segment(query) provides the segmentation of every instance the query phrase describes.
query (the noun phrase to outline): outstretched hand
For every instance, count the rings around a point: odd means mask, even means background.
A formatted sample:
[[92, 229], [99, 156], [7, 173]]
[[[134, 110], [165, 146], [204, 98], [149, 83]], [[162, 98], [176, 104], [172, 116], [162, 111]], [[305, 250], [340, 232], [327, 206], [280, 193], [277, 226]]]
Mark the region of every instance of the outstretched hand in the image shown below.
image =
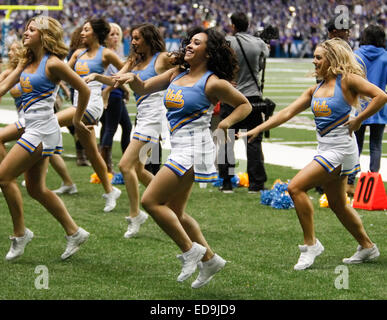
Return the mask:
[[117, 74], [112, 76], [113, 81], [115, 81], [114, 87], [116, 88], [120, 86], [121, 85], [132, 82], [134, 80], [135, 76], [135, 74], [128, 72], [130, 73], [121, 74]]
[[244, 137], [248, 137], [248, 141], [249, 143], [253, 141], [259, 134], [260, 132], [254, 129], [251, 130], [243, 132], [239, 132], [235, 134], [236, 136], [236, 137], [240, 138]]

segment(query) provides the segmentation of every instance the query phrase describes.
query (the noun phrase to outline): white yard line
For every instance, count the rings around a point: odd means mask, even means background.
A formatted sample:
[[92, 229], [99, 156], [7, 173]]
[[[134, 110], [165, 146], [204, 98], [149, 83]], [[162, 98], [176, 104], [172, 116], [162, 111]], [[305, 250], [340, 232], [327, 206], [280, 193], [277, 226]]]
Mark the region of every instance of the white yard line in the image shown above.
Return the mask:
[[[316, 153], [316, 148], [302, 148], [278, 144], [279, 143], [269, 143], [263, 142], [262, 146], [265, 158], [265, 163], [290, 167], [294, 169], [300, 169], [306, 166], [313, 158]], [[0, 123], [7, 124], [15, 122], [17, 119], [16, 111], [4, 110], [0, 110]], [[235, 154], [237, 159], [246, 160], [246, 154], [244, 140], [237, 140], [235, 144]], [[381, 169], [380, 171], [383, 181], [387, 181], [387, 158], [383, 157], [381, 160]], [[369, 167], [369, 156], [365, 155], [361, 155], [360, 160], [362, 171], [368, 171]], [[313, 126], [290, 124], [285, 124], [284, 127], [288, 127], [310, 130], [314, 130]], [[121, 128], [119, 127], [114, 137], [114, 141], [120, 141], [121, 133]], [[163, 149], [170, 149], [170, 144], [168, 138], [163, 144]], [[61, 132], [69, 133], [68, 128], [62, 128]], [[95, 131], [98, 138], [99, 136], [100, 126]]]

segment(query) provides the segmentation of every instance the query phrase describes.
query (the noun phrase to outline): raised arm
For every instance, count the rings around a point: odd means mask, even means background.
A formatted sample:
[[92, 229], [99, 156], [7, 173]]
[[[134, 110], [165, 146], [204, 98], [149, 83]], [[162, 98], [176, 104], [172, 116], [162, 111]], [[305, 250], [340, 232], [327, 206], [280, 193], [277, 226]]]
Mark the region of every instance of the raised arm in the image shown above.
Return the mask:
[[112, 77], [115, 82], [115, 87], [127, 83], [134, 92], [139, 95], [144, 95], [159, 91], [164, 90], [170, 85], [171, 79], [179, 73], [177, 66], [176, 68], [170, 69], [163, 73], [159, 75], [146, 80], [147, 81], [142, 81], [138, 76], [133, 73], [128, 73], [120, 75], [116, 75]]
[[0, 74], [0, 82], [1, 82], [8, 77], [8, 75], [14, 70], [10, 68], [5, 70]]
[[166, 52], [161, 52], [155, 64], [155, 69], [158, 74], [160, 74], [174, 67], [173, 63], [175, 59], [175, 57], [172, 53]]
[[19, 82], [20, 76], [24, 68], [20, 63], [0, 84], [0, 97], [1, 97], [6, 94], [9, 90]]
[[92, 81], [96, 81], [100, 82], [109, 86], [115, 86], [113, 85], [117, 82], [112, 79], [112, 76], [109, 76], [101, 74], [95, 73], [91, 73], [83, 78], [83, 80], [87, 83], [91, 82]]
[[316, 86], [313, 86], [305, 91], [303, 94], [288, 106], [277, 113], [271, 117], [266, 121], [254, 128], [246, 132], [238, 133], [238, 137], [248, 136], [249, 137], [248, 141], [250, 142], [256, 138], [261, 132], [269, 130], [278, 126], [286, 122], [295, 116], [309, 107], [311, 102], [313, 92]]
[[[111, 76], [103, 75], [104, 74], [91, 73], [83, 78], [86, 83], [88, 83], [92, 81], [96, 81], [100, 82], [109, 86], [114, 86], [116, 82], [116, 81], [113, 80]], [[118, 69], [116, 65], [115, 65], [118, 70], [117, 75], [125, 74], [126, 73], [130, 71], [131, 63], [129, 60], [123, 63], [120, 59], [120, 66]], [[116, 63], [117, 65], [117, 60]]]

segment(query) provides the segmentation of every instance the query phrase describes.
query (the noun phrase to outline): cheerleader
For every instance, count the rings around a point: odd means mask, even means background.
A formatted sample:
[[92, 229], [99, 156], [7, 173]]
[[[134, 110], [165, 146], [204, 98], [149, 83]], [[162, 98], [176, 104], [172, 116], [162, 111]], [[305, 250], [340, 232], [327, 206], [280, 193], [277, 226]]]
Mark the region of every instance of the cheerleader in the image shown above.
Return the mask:
[[[9, 91], [14, 100], [18, 116], [18, 120], [13, 124], [8, 125], [0, 130], [0, 162], [4, 159], [6, 152], [5, 143], [18, 140], [24, 132], [25, 123], [21, 97], [22, 91], [20, 84], [20, 82]], [[62, 179], [62, 186], [58, 189], [53, 191], [60, 194], [63, 193], [74, 194], [78, 192], [76, 186], [73, 182], [63, 159], [57, 154], [53, 154], [50, 158], [50, 163], [54, 169]], [[9, 66], [0, 76], [0, 82], [4, 80], [17, 66], [22, 46], [19, 41], [15, 41], [11, 45], [8, 52], [9, 60]], [[21, 184], [24, 185], [25, 181]]]
[[[122, 157], [119, 164], [120, 170], [122, 172], [130, 204], [129, 216], [127, 217], [128, 227], [124, 235], [125, 238], [131, 238], [139, 232], [140, 227], [146, 220], [149, 216], [142, 210], [140, 210], [140, 197], [138, 185], [139, 179], [144, 186], [148, 186], [154, 175], [144, 168], [147, 160], [149, 151], [158, 150], [159, 139], [163, 129], [163, 125], [166, 121], [166, 112], [163, 103], [163, 92], [160, 91], [145, 95], [139, 95], [134, 93], [137, 109], [136, 122], [132, 139], [128, 147]], [[144, 81], [160, 74], [173, 67], [170, 54], [166, 52], [165, 43], [158, 29], [152, 24], [147, 23], [134, 26], [131, 28], [132, 48], [131, 53], [125, 65], [118, 74], [122, 74], [131, 70], [131, 71], [139, 76]], [[102, 76], [95, 74], [91, 74], [85, 81], [97, 80], [112, 85], [114, 84], [110, 77]]]
[[[299, 246], [301, 254], [293, 270], [303, 270], [312, 266], [316, 257], [323, 253], [324, 247], [315, 235], [313, 205], [307, 193], [311, 188], [321, 185], [326, 193], [329, 206], [343, 225], [357, 241], [359, 245], [354, 255], [349, 258], [342, 259], [344, 263], [353, 264], [375, 259], [380, 255], [378, 248], [371, 240], [365, 230], [362, 222], [355, 209], [346, 203], [346, 187], [348, 174], [355, 174], [360, 171], [358, 150], [355, 136], [353, 132], [359, 129], [363, 121], [380, 110], [387, 101], [387, 95], [379, 88], [366, 80], [364, 72], [347, 43], [342, 39], [334, 38], [318, 45], [315, 50], [313, 62], [316, 76], [323, 81], [306, 90], [298, 99], [264, 123], [245, 133], [238, 134], [239, 138], [248, 135], [250, 141], [259, 135], [259, 133], [281, 125], [299, 113], [311, 107], [316, 123], [318, 146], [317, 154], [312, 161], [293, 178], [288, 186], [288, 190], [293, 200], [295, 207], [304, 235], [304, 244]], [[355, 118], [353, 106], [360, 106], [359, 97], [371, 97], [367, 108], [362, 111]]]
[[[68, 63], [82, 79], [91, 73], [103, 74], [107, 66], [111, 64], [120, 70], [124, 64], [115, 52], [103, 46], [106, 38], [110, 31], [110, 26], [104, 19], [98, 18], [91, 18], [83, 26], [81, 34], [82, 45], [87, 49], [76, 49]], [[104, 110], [101, 90], [102, 84], [96, 81], [87, 83], [91, 92], [90, 99], [82, 120], [88, 127], [87, 132], [76, 132], [78, 139], [86, 151], [87, 156], [99, 178], [106, 193], [102, 195], [106, 200], [104, 212], [111, 212], [116, 206], [116, 200], [121, 196], [121, 190], [112, 186], [108, 173], [107, 167], [105, 162], [98, 150], [94, 128], [93, 126], [97, 124]], [[75, 89], [74, 96], [74, 107], [68, 108], [57, 113], [57, 115], [60, 126], [70, 126], [75, 113], [76, 113], [79, 93]]]
[[172, 150], [165, 164], [150, 183], [144, 193], [141, 202], [143, 206], [165, 233], [175, 242], [182, 252], [178, 257], [182, 264], [182, 270], [176, 280], [180, 282], [189, 278], [199, 266], [199, 275], [192, 284], [192, 288], [199, 288], [207, 284], [215, 274], [225, 266], [226, 261], [212, 251], [195, 219], [185, 212], [193, 182], [213, 182], [217, 177], [215, 163], [216, 153], [215, 146], [209, 129], [213, 107], [218, 101], [222, 101], [236, 108], [229, 116], [219, 123], [218, 128], [225, 134], [230, 126], [244, 119], [251, 111], [251, 106], [247, 99], [229, 83], [235, 75], [237, 63], [236, 57], [222, 34], [212, 29], [196, 28], [189, 32], [182, 49], [175, 61], [178, 66], [143, 82], [135, 72], [116, 76], [117, 84], [128, 83], [137, 95], [142, 96], [165, 89], [164, 102], [166, 107]]
[[46, 186], [46, 175], [48, 163], [48, 157], [55, 153], [62, 153], [62, 137], [57, 119], [54, 113], [54, 105], [60, 81], [68, 82], [79, 91], [79, 108], [74, 116], [73, 123], [77, 130], [85, 134], [88, 130], [81, 120], [89, 99], [90, 91], [85, 83], [62, 61], [68, 52], [63, 40], [63, 29], [58, 21], [50, 17], [37, 16], [30, 19], [27, 23], [23, 38], [24, 49], [19, 63], [6, 79], [0, 83], [0, 97], [20, 82], [22, 93], [21, 97], [25, 120], [25, 131], [0, 164], [0, 185], [7, 203], [13, 222], [14, 230], [11, 247], [6, 256], [6, 260], [12, 260], [22, 255], [26, 246], [32, 239], [34, 235], [32, 231], [25, 227], [21, 193], [16, 183], [16, 179], [20, 174], [24, 173], [28, 193], [45, 207], [62, 226], [66, 232], [67, 246], [61, 258], [66, 259], [73, 255], [88, 238], [90, 234], [75, 223], [66, 208], [62, 200]]

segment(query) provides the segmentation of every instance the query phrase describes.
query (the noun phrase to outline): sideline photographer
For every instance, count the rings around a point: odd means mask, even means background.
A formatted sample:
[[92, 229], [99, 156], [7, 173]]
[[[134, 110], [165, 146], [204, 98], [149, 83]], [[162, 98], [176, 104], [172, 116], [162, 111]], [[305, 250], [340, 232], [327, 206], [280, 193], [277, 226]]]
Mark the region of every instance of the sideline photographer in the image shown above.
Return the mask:
[[[226, 37], [237, 56], [239, 66], [239, 70], [236, 82], [236, 88], [245, 95], [252, 105], [253, 109], [249, 116], [242, 121], [229, 128], [235, 130], [235, 134], [240, 129], [250, 130], [263, 122], [262, 109], [262, 91], [257, 78], [263, 67], [263, 63], [269, 54], [269, 49], [266, 43], [261, 39], [247, 33], [249, 22], [246, 14], [239, 12], [232, 14], [231, 20], [233, 35]], [[253, 141], [247, 143], [247, 171], [249, 178], [249, 193], [258, 193], [258, 191], [264, 189], [264, 184], [267, 179], [266, 172], [264, 166], [264, 158], [262, 150], [262, 134]], [[218, 161], [219, 177], [223, 179], [223, 184], [220, 190], [225, 193], [233, 193], [231, 179], [235, 174], [234, 170], [235, 166], [234, 145], [235, 138], [233, 133], [229, 135], [231, 140], [219, 148]], [[234, 109], [226, 104], [221, 104], [220, 109], [220, 118], [224, 120]]]

